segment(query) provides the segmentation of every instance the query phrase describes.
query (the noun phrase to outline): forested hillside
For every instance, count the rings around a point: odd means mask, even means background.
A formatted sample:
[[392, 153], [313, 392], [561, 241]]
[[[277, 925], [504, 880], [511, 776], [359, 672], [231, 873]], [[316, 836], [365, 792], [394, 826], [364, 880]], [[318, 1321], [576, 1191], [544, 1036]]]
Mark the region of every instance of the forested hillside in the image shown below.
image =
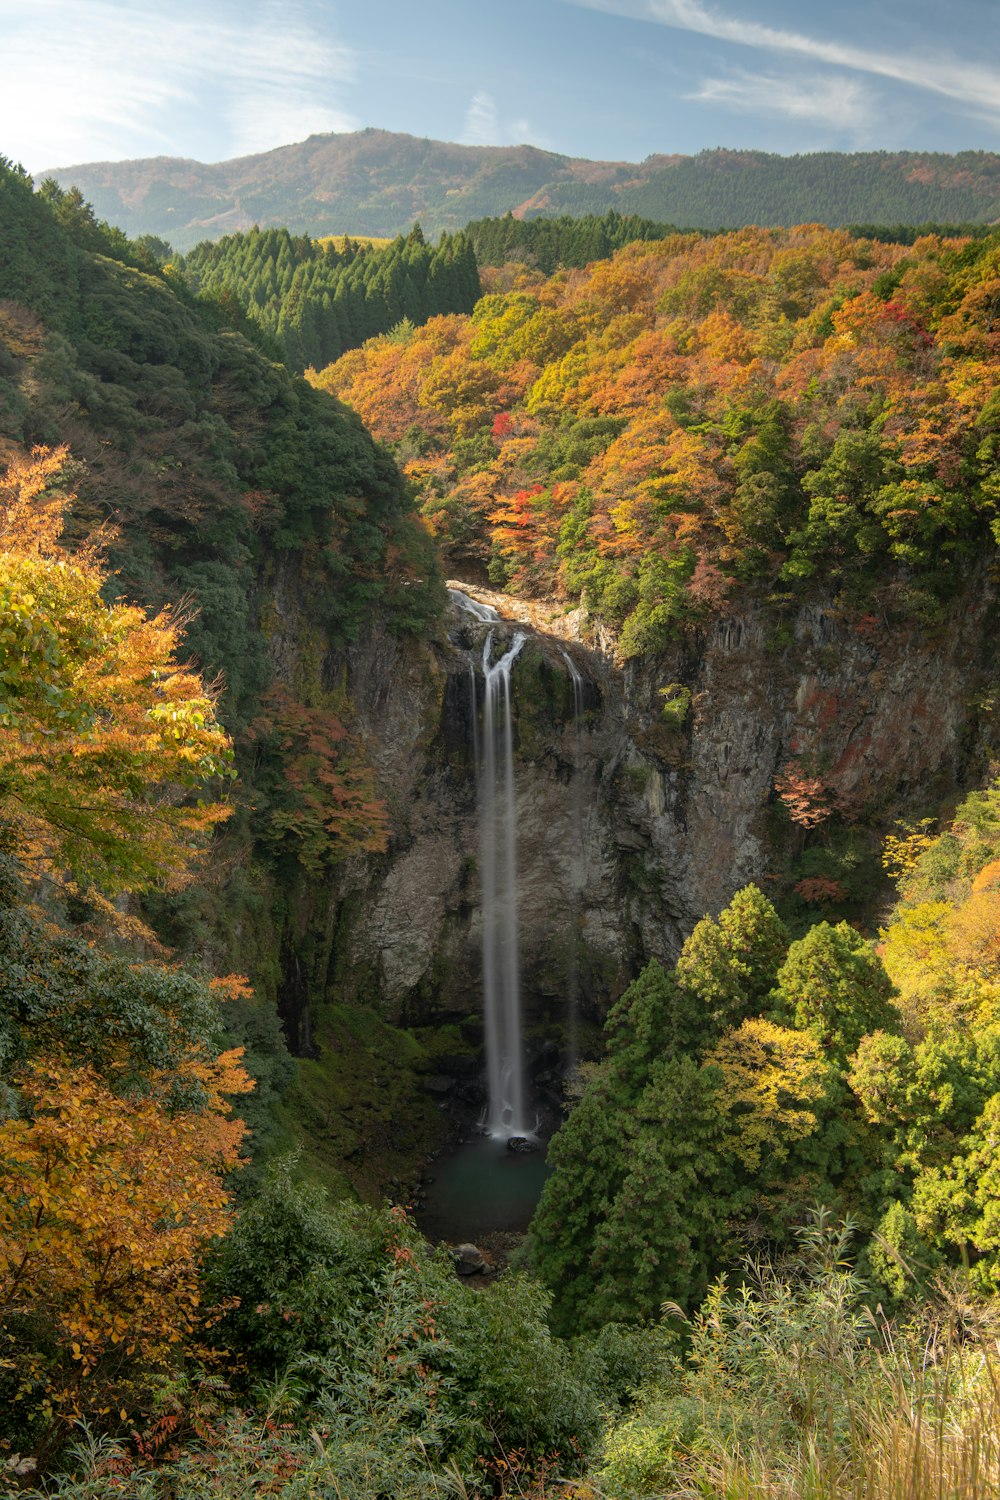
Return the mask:
[[514, 592], [578, 599], [616, 631], [624, 655], [655, 651], [685, 624], [722, 608], [740, 588], [764, 593], [778, 609], [822, 580], [859, 618], [901, 613], [934, 620], [970, 568], [996, 548], [997, 351], [992, 312], [1000, 251], [995, 237], [973, 242], [926, 236], [911, 247], [853, 238], [845, 232], [806, 227], [631, 244], [608, 260], [552, 276], [507, 264], [469, 318], [431, 319], [424, 328], [372, 342], [320, 373], [315, 383], [343, 397], [395, 451], [419, 493], [423, 511], [455, 573], [489, 578]]
[[943, 1264], [966, 1265], [973, 1285], [992, 1294], [1000, 1277], [1000, 1243], [992, 1226], [993, 1174], [983, 1175], [1000, 1094], [997, 963], [1000, 946], [1000, 791], [996, 786], [963, 802], [946, 834], [934, 838], [926, 825], [888, 844], [886, 858], [901, 880], [902, 897], [874, 950], [850, 925], [819, 923], [793, 943], [770, 903], [751, 885], [715, 919], [705, 918], [687, 939], [673, 973], [651, 964], [612, 1011], [606, 1027], [607, 1053], [550, 1152], [556, 1167], [534, 1224], [534, 1262], [554, 1290], [557, 1325], [565, 1329], [653, 1315], [666, 1298], [689, 1310], [704, 1297], [710, 1280], [731, 1265], [749, 1238], [780, 1245], [809, 1202], [837, 1205], [863, 1233], [864, 1265], [890, 1306], [913, 1275], [924, 1285]]
[[304, 236], [292, 237], [287, 230], [254, 231], [197, 246], [178, 263], [193, 290], [233, 303], [274, 340], [276, 349], [288, 367], [301, 373], [308, 366], [321, 367], [375, 335], [384, 334], [405, 319], [417, 325], [434, 315], [471, 312], [481, 290], [474, 251], [466, 235], [443, 236], [436, 246], [427, 245], [418, 226], [388, 246], [313, 241]]
[[[70, 547], [105, 527], [104, 551], [115, 571], [105, 590], [154, 609], [174, 604], [183, 628], [183, 653], [195, 659], [232, 737], [240, 776], [231, 819], [218, 839], [212, 867], [182, 889], [165, 877], [143, 882], [142, 915], [163, 942], [214, 967], [252, 969], [259, 997], [237, 996], [227, 1011], [228, 1036], [252, 1047], [259, 1087], [247, 1107], [261, 1142], [273, 1132], [273, 1088], [288, 1086], [290, 1067], [277, 1016], [289, 989], [286, 925], [310, 922], [293, 894], [356, 850], [382, 846], [386, 814], [365, 747], [351, 730], [352, 703], [333, 661], [377, 619], [380, 629], [411, 637], [436, 615], [443, 595], [432, 556], [394, 465], [351, 414], [291, 376], [228, 324], [216, 302], [195, 300], [180, 277], [167, 275], [71, 196], [34, 194], [26, 177], [5, 165], [0, 175], [0, 439], [5, 457], [27, 455], [37, 446], [66, 448], [56, 488], [75, 492], [63, 524]], [[282, 626], [280, 589], [302, 598], [302, 620], [316, 649], [275, 662]], [[84, 901], [76, 920], [101, 922]], [[130, 833], [109, 828], [112, 844]]]
[[586, 161], [527, 146], [462, 146], [371, 129], [352, 134], [311, 136], [306, 142], [216, 165], [167, 158], [54, 167], [54, 176], [63, 187], [78, 186], [100, 215], [136, 234], [153, 234], [184, 251], [203, 239], [252, 228], [285, 226], [294, 234], [406, 235], [418, 219], [429, 236], [460, 230], [469, 221], [513, 212], [517, 217], [602, 215], [611, 209], [666, 224], [709, 229], [747, 224], [787, 225], [818, 221], [830, 224], [990, 221], [1000, 217], [1000, 159], [994, 153], [970, 151], [954, 155], [912, 152], [821, 153], [783, 157], [756, 151], [710, 150], [694, 156], [652, 155], [640, 163]]
[[636, 241], [662, 239], [678, 231], [674, 225], [660, 224], [631, 215], [623, 216], [613, 209], [602, 215], [516, 218], [512, 214], [472, 222], [465, 227], [481, 265], [498, 268], [508, 261], [525, 264], [550, 275], [558, 269], [584, 266], [593, 261], [606, 258], [625, 245]]
[[[537, 269], [549, 276], [558, 269], [581, 268], [593, 261], [607, 258], [614, 252], [632, 242], [665, 239], [679, 233], [677, 225], [658, 223], [632, 215], [623, 216], [613, 209], [602, 215], [516, 218], [512, 214], [473, 222], [465, 227], [481, 265], [497, 268], [509, 261]], [[952, 238], [981, 238], [993, 232], [988, 224], [967, 223], [946, 225], [929, 221], [922, 225], [903, 222], [846, 226], [853, 237], [908, 245], [934, 234]]]
[[[72, 524], [80, 530], [111, 517], [123, 539], [116, 552], [124, 591], [151, 602], [190, 594], [198, 609], [189, 642], [209, 673], [225, 674], [227, 713], [234, 726], [246, 723], [268, 676], [260, 645], [248, 655], [251, 583], [256, 567], [293, 553], [312, 583], [314, 607], [334, 640], [350, 640], [371, 608], [395, 598], [413, 625], [435, 609], [433, 590], [409, 589], [408, 557], [424, 572], [426, 549], [392, 462], [368, 437], [357, 418], [286, 373], [228, 325], [225, 312], [191, 295], [180, 277], [123, 257], [124, 240], [100, 226], [89, 209], [73, 198], [33, 194], [28, 179], [6, 166], [0, 179], [4, 232], [0, 277], [4, 340], [2, 436], [10, 443], [66, 442], [82, 466]], [[386, 571], [383, 562], [388, 552], [398, 561]]]
[[[940, 153], [875, 152], [846, 154], [831, 152], [784, 156], [760, 152], [717, 149], [678, 159], [651, 157], [640, 168], [638, 180], [623, 187], [614, 200], [620, 211], [691, 227], [738, 227], [745, 224], [782, 225], [816, 221], [833, 226], [871, 220], [881, 223], [981, 220], [997, 219], [998, 159], [989, 152], [963, 152], [951, 157]], [[571, 195], [558, 183], [545, 197], [544, 212], [597, 210], [584, 193]], [[531, 203], [528, 213], [544, 205]]]

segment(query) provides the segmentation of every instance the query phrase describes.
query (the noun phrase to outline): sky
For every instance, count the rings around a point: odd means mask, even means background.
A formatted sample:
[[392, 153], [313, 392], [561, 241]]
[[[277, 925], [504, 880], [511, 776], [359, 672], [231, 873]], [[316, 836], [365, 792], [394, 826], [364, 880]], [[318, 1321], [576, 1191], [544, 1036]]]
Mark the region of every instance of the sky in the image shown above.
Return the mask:
[[830, 0], [488, 0], [168, 0], [0, 0], [0, 50], [5, 66], [0, 99], [0, 153], [35, 172], [90, 162], [165, 155], [215, 162], [299, 141], [314, 133], [375, 127], [475, 145], [528, 143], [572, 156], [637, 162], [654, 153], [691, 153], [721, 145], [787, 153], [823, 150], [1000, 150], [1000, 0]]

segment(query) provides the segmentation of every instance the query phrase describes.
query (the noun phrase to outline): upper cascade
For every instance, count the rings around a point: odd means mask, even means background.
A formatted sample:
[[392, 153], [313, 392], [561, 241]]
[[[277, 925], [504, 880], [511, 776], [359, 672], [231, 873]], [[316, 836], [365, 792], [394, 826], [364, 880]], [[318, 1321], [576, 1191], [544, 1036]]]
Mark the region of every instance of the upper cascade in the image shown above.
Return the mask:
[[492, 623], [499, 622], [502, 617], [492, 606], [481, 603], [454, 586], [449, 585], [448, 590], [449, 598], [458, 609], [467, 614], [477, 621], [483, 623]]
[[589, 638], [591, 633], [586, 630], [587, 618], [584, 608], [567, 609], [565, 603], [554, 598], [535, 598], [508, 594], [456, 579], [449, 579], [446, 585], [452, 604], [464, 613], [484, 623], [515, 622], [539, 634], [587, 646], [591, 652], [596, 648]]

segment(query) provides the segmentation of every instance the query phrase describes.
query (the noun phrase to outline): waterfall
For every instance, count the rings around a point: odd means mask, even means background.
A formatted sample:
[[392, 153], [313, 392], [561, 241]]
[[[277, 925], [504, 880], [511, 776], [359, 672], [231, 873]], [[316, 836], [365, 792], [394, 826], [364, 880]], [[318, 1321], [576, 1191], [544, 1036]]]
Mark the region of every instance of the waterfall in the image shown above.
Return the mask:
[[[571, 655], [563, 650], [562, 656], [570, 675], [573, 688], [573, 768], [571, 809], [573, 854], [579, 862], [581, 890], [586, 883], [586, 859], [584, 833], [584, 815], [581, 752], [582, 719], [584, 704], [584, 680]], [[579, 991], [580, 987], [578, 945], [580, 920], [580, 902], [578, 893], [571, 937], [571, 947], [567, 963], [566, 1029], [567, 1073], [572, 1075], [576, 1071], [579, 1059]]]
[[568, 652], [562, 651], [562, 656], [567, 666], [573, 684], [574, 712], [574, 734], [578, 744], [583, 709], [584, 695], [583, 678], [572, 657]]
[[478, 782], [481, 858], [483, 994], [488, 1084], [487, 1127], [491, 1135], [501, 1137], [530, 1134], [533, 1128], [526, 1118], [524, 1064], [521, 1030], [517, 888], [517, 837], [510, 690], [511, 668], [527, 637], [518, 631], [506, 652], [491, 666], [493, 631], [489, 632], [483, 650], [484, 695], [482, 729], [474, 741]]
[[462, 591], [452, 588], [448, 588], [447, 592], [452, 603], [479, 623], [489, 623], [498, 622], [501, 617], [493, 607], [473, 599]]

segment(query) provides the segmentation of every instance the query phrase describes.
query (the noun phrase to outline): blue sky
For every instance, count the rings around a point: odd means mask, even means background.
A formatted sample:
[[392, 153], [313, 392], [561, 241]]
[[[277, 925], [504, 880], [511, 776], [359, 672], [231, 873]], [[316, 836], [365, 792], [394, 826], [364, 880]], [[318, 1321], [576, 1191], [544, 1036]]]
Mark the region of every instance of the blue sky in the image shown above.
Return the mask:
[[721, 145], [784, 152], [830, 149], [1000, 149], [1000, 0], [861, 0], [820, 5], [784, 0], [358, 0], [350, 4], [313, 0], [0, 0], [0, 42], [5, 74], [0, 99], [0, 152], [35, 170], [92, 161], [167, 154], [216, 161], [300, 140], [312, 133], [374, 126], [471, 144], [531, 143], [571, 155], [630, 160]]

